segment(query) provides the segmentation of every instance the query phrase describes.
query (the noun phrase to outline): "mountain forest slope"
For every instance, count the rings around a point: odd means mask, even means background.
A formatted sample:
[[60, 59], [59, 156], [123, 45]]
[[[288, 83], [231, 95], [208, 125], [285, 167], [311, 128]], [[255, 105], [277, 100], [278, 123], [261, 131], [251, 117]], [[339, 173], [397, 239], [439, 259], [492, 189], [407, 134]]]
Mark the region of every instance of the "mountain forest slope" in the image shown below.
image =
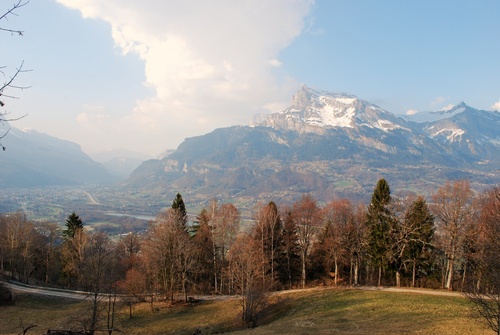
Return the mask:
[[272, 199], [276, 201], [292, 201], [304, 193], [312, 193], [319, 201], [342, 197], [366, 199], [377, 179], [386, 178], [399, 192], [415, 192], [426, 195], [446, 180], [469, 179], [473, 188], [480, 189], [500, 183], [500, 113], [474, 109], [463, 102], [447, 111], [423, 113], [414, 117], [419, 123], [407, 117], [397, 116], [355, 96], [336, 93], [322, 92], [303, 86], [292, 99], [291, 106], [277, 113], [257, 118], [252, 126], [236, 126], [217, 129], [206, 135], [188, 138], [172, 153], [162, 159], [146, 161], [133, 172], [123, 186], [129, 188], [165, 189], [181, 193], [188, 199], [201, 200], [216, 196], [221, 199], [244, 198]]
[[6, 148], [0, 157], [0, 187], [9, 188], [25, 188], [55, 186], [69, 186], [87, 184], [109, 183], [116, 180], [101, 164], [94, 161], [81, 150], [80, 146], [72, 142], [63, 140], [32, 130], [21, 130], [13, 127], [6, 137], [2, 139], [2, 143]]

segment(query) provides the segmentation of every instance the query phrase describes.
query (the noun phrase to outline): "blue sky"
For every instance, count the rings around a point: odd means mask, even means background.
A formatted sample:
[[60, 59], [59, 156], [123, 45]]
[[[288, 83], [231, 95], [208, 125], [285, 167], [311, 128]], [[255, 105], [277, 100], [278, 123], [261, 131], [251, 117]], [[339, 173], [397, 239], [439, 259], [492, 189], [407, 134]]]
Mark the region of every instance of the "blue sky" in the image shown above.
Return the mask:
[[[303, 84], [321, 90], [354, 94], [396, 114], [418, 111], [438, 110], [463, 101], [474, 107], [487, 110], [500, 109], [500, 27], [497, 23], [500, 10], [500, 2], [496, 0], [466, 1], [279, 0], [216, 0], [212, 1], [114, 0], [32, 0], [14, 15], [0, 22], [0, 27], [24, 30], [24, 37], [1, 33], [2, 51], [0, 62], [5, 80], [24, 59], [25, 68], [33, 70], [17, 77], [16, 84], [32, 87], [27, 90], [5, 92], [20, 98], [4, 101], [11, 116], [30, 114], [13, 125], [19, 128], [29, 128], [80, 144], [86, 152], [91, 153], [120, 148], [155, 155], [168, 148], [176, 148], [184, 138], [204, 134], [218, 127], [250, 123], [254, 114], [276, 112], [287, 106], [294, 92]], [[3, 1], [0, 10], [5, 11], [12, 2]]]

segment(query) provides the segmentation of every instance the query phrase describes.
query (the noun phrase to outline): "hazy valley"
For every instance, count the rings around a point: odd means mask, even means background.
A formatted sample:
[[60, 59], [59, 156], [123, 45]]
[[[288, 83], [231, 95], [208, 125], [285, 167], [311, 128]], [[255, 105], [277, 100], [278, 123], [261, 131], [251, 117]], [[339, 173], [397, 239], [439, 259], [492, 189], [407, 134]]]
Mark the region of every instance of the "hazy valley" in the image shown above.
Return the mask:
[[[32, 131], [13, 130], [4, 140], [7, 149], [2, 155], [0, 185], [4, 189], [1, 211], [25, 210], [35, 218], [60, 221], [71, 211], [84, 212], [99, 222], [111, 221], [114, 226], [118, 220], [105, 213], [154, 216], [167, 205], [176, 193], [181, 193], [193, 214], [205, 206], [211, 198], [234, 202], [249, 218], [253, 206], [260, 201], [274, 201], [281, 204], [291, 203], [307, 192], [322, 202], [342, 198], [366, 202], [377, 180], [385, 177], [398, 195], [412, 194], [429, 195], [447, 180], [467, 179], [476, 191], [500, 184], [500, 113], [477, 110], [462, 103], [446, 111], [429, 112], [405, 117], [394, 115], [368, 102], [351, 95], [319, 91], [303, 86], [292, 99], [290, 107], [274, 114], [256, 116], [253, 125], [217, 129], [210, 133], [187, 139], [175, 150], [167, 151], [162, 158], [140, 161], [146, 157], [124, 151], [97, 155], [98, 163], [82, 152], [78, 145]], [[99, 204], [86, 203], [86, 190], [100, 199]]]

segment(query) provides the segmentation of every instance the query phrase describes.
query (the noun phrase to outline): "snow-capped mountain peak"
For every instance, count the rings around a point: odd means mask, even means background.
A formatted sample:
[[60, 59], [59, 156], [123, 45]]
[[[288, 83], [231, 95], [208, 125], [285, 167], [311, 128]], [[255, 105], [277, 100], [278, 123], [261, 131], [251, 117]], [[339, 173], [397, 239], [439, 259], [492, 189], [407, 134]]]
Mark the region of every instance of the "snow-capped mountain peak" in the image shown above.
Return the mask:
[[431, 122], [452, 117], [465, 111], [469, 109], [473, 110], [473, 108], [469, 106], [463, 101], [461, 103], [436, 111], [424, 111], [420, 112], [410, 115], [405, 115], [405, 118], [411, 121], [422, 123], [423, 122]]
[[260, 118], [258, 125], [269, 126], [275, 128], [286, 128], [305, 131], [319, 132], [329, 128], [355, 128], [360, 127], [377, 128], [386, 132], [396, 128], [406, 128], [402, 125], [405, 121], [396, 117], [392, 114], [364, 100], [360, 99], [353, 95], [342, 93], [334, 93], [323, 91], [319, 91], [303, 85], [300, 90], [293, 96], [291, 106], [277, 113], [272, 114], [264, 118]]

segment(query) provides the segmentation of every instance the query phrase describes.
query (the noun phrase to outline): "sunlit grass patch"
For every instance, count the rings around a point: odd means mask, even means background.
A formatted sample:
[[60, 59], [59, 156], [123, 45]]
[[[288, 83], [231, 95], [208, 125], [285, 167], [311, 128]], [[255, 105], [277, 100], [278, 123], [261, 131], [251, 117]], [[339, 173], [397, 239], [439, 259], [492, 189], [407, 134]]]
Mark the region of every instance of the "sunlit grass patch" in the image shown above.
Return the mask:
[[[246, 334], [415, 334], [441, 334], [446, 335], [487, 334], [491, 332], [482, 321], [471, 317], [471, 307], [466, 299], [460, 296], [454, 297], [395, 292], [321, 288], [315, 289], [284, 292], [278, 292], [270, 297], [269, 304], [260, 317], [257, 328], [247, 329], [241, 324], [241, 307], [238, 299], [201, 301], [193, 304], [178, 302], [172, 305], [167, 302], [155, 302], [152, 309], [149, 302], [133, 305], [133, 317], [129, 319], [129, 307], [120, 302], [117, 309], [115, 327], [130, 335], [141, 334], [193, 334], [198, 327], [203, 334], [223, 333]], [[19, 320], [27, 324], [33, 323], [39, 326], [27, 334], [41, 334], [48, 329], [65, 328], [69, 317], [83, 313], [87, 310], [88, 302], [74, 301], [64, 299], [20, 294], [16, 294], [16, 305], [0, 307], [0, 334], [17, 334], [21, 331]]]

